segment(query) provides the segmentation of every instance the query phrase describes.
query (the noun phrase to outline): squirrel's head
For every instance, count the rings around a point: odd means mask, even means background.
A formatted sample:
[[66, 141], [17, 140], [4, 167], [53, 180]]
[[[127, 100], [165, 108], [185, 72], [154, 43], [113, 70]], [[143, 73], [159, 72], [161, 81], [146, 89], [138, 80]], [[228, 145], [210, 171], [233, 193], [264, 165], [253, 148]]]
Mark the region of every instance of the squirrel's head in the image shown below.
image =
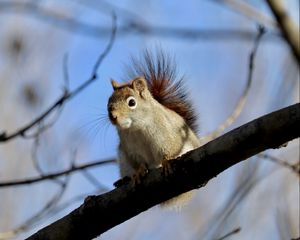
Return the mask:
[[107, 107], [108, 107], [108, 114], [111, 122], [115, 125], [121, 130], [128, 129], [140, 128], [145, 120], [147, 113], [151, 111], [149, 102], [150, 103], [152, 98], [147, 86], [147, 83], [144, 77], [138, 77], [127, 83], [123, 84], [119, 84], [113, 80], [111, 82], [114, 91], [109, 99]]

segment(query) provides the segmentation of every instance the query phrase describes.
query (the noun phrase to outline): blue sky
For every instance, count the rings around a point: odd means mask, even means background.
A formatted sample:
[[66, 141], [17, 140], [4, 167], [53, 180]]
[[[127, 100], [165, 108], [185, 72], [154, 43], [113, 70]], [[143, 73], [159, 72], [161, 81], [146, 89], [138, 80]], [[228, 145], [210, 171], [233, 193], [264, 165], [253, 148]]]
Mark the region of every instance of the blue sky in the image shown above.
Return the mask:
[[[118, 139], [115, 129], [106, 121], [97, 121], [97, 117], [106, 116], [106, 103], [112, 91], [110, 83], [111, 77], [119, 81], [124, 79], [125, 65], [129, 63], [131, 56], [139, 56], [144, 49], [153, 49], [158, 46], [175, 57], [178, 67], [178, 73], [186, 75], [186, 84], [199, 116], [200, 136], [207, 134], [215, 129], [232, 111], [246, 84], [248, 68], [248, 60], [253, 44], [252, 40], [208, 38], [180, 38], [132, 34], [124, 36], [118, 35], [111, 51], [100, 67], [98, 80], [66, 105], [59, 119], [51, 131], [46, 133], [40, 147], [41, 165], [49, 172], [68, 167], [73, 152], [76, 148], [76, 163], [81, 164], [95, 160], [111, 158], [116, 156]], [[15, 29], [27, 38], [31, 54], [9, 75], [13, 80], [1, 83], [11, 87], [13, 105], [1, 104], [0, 110], [9, 112], [17, 106], [20, 112], [25, 114], [12, 124], [0, 122], [7, 129], [13, 129], [36, 116], [60, 95], [64, 84], [62, 69], [63, 55], [68, 52], [68, 67], [70, 79], [70, 89], [74, 88], [90, 77], [93, 64], [106, 45], [109, 37], [91, 37], [84, 34], [71, 33], [28, 15], [0, 13], [4, 28], [0, 32], [0, 39], [5, 39]], [[134, 218], [104, 234], [102, 239], [116, 239], [120, 236], [131, 236], [131, 239], [161, 239], [178, 237], [176, 239], [197, 239], [205, 231], [236, 185], [236, 180], [241, 172], [251, 168], [251, 164], [237, 167], [224, 173], [205, 188], [198, 191], [191, 205], [181, 213], [167, 212], [155, 208]], [[152, 26], [210, 30], [229, 30], [256, 31], [257, 25], [255, 21], [233, 10], [217, 1], [209, 0], [183, 2], [179, 1], [128, 1], [113, 1], [119, 27], [123, 25], [127, 19], [142, 19]], [[244, 109], [241, 115], [229, 129], [250, 121], [259, 116], [288, 105], [299, 100], [299, 93], [294, 90], [299, 86], [296, 69], [286, 44], [278, 38], [265, 36], [258, 50], [252, 86]], [[42, 1], [45, 7], [57, 9], [79, 21], [96, 26], [111, 27], [111, 17], [107, 2], [87, 1], [64, 2]], [[265, 239], [270, 237], [279, 239], [272, 213], [263, 215], [261, 223], [270, 223], [265, 231], [260, 230], [250, 215], [249, 209], [259, 209], [253, 203], [269, 185], [263, 183], [239, 210], [224, 228], [225, 232], [233, 227], [243, 223], [254, 228], [241, 231], [240, 239]], [[15, 97], [18, 93], [14, 86], [21, 86], [28, 82], [40, 88], [43, 100], [37, 109], [30, 111], [21, 109], [21, 105]], [[55, 185], [48, 183], [23, 190], [18, 188], [26, 206], [31, 205], [30, 191], [37, 192], [36, 206], [40, 206], [58, 189]], [[79, 194], [89, 193], [95, 189], [81, 173], [72, 175], [69, 186], [61, 202], [63, 202]], [[112, 184], [118, 177], [117, 165], [93, 169], [89, 172], [108, 188], [112, 190]], [[3, 178], [5, 171], [16, 173], [8, 177], [36, 175], [32, 169], [30, 156], [27, 156], [30, 167], [18, 175], [12, 166], [19, 166], [17, 156], [5, 155], [7, 150], [0, 147], [0, 157], [6, 158], [11, 157], [11, 163], [1, 165]], [[290, 0], [285, 2], [294, 19], [299, 19], [299, 1]], [[272, 16], [265, 3], [257, 1], [246, 1], [267, 16]], [[27, 206], [26, 211], [19, 209], [15, 224], [32, 215], [36, 211]], [[71, 205], [63, 211], [40, 224], [45, 225], [65, 214], [79, 205], [80, 201]], [[5, 56], [1, 51], [0, 60], [0, 78], [9, 71]], [[290, 150], [274, 151], [279, 156], [296, 156], [293, 146]], [[266, 173], [272, 168], [269, 163], [260, 165], [260, 173]], [[218, 189], [219, 193], [218, 201], [213, 200]], [[1, 193], [8, 198], [11, 190]], [[270, 26], [266, 26], [269, 33], [274, 30]], [[292, 189], [287, 195], [295, 196]], [[40, 228], [39, 223], [31, 232]], [[296, 200], [291, 196], [291, 205]], [[248, 222], [244, 216], [250, 216]], [[46, 78], [41, 78], [43, 71]]]

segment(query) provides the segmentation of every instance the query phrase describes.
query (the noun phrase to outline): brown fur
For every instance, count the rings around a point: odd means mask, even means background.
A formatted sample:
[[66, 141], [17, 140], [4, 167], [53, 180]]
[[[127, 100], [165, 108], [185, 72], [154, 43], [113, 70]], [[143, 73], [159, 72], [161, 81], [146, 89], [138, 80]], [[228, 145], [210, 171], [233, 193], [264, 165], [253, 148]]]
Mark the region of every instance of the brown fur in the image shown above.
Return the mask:
[[157, 51], [156, 54], [150, 54], [149, 51], [145, 51], [143, 57], [139, 59], [133, 59], [131, 68], [129, 70], [129, 75], [130, 79], [131, 79], [137, 76], [144, 76], [148, 84], [148, 88], [154, 99], [164, 106], [174, 111], [183, 117], [189, 127], [196, 133], [198, 128], [197, 123], [197, 117], [189, 99], [188, 99], [186, 91], [183, 84], [183, 77], [178, 78], [175, 64], [170, 57], [161, 51]]

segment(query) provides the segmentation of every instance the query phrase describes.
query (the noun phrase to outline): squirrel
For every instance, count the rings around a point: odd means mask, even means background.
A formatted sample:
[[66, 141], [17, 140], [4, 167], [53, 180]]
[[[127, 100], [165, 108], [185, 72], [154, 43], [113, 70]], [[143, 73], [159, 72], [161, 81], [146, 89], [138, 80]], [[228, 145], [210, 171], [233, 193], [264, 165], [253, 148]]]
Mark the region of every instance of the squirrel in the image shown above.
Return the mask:
[[[176, 74], [176, 66], [169, 56], [162, 52], [157, 52], [155, 56], [146, 50], [142, 59], [134, 59], [130, 73], [131, 80], [125, 83], [121, 84], [112, 79], [111, 83], [114, 91], [110, 97], [107, 105], [109, 118], [112, 124], [116, 126], [120, 141], [118, 149], [118, 160], [121, 178], [132, 177], [139, 181], [140, 177], [147, 173], [148, 169], [161, 167], [167, 161], [178, 157], [187, 152], [200, 146], [200, 142], [196, 134], [197, 130], [197, 118], [194, 110], [188, 98], [183, 83], [183, 78], [179, 78]], [[179, 208], [185, 204], [192, 196], [191, 191], [180, 195], [160, 204], [162, 206]], [[118, 186], [119, 179], [114, 186]]]

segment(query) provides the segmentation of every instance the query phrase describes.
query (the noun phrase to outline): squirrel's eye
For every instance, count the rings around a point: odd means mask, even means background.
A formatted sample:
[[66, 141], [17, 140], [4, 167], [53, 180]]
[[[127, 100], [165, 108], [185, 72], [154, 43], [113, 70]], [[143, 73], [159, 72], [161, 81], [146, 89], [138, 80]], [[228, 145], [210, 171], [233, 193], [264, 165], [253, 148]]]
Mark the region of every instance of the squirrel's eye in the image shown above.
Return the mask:
[[136, 101], [134, 97], [130, 96], [131, 97], [128, 97], [126, 101], [129, 107], [129, 108], [133, 109], [136, 108]]

